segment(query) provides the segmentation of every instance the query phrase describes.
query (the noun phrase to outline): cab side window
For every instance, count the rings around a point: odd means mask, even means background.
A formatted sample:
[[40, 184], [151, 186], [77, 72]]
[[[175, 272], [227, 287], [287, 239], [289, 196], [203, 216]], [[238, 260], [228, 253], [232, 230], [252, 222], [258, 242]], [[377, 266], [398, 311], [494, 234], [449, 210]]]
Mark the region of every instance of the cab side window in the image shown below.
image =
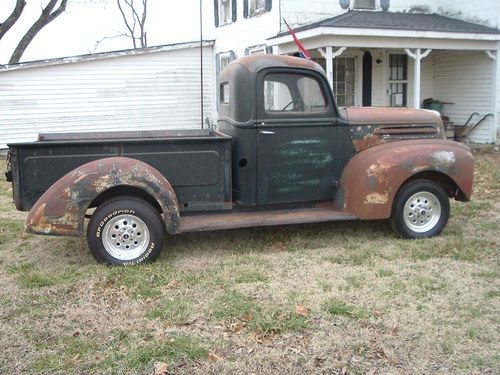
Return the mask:
[[264, 82], [264, 106], [266, 111], [290, 111], [294, 109], [292, 105], [287, 106], [288, 103], [292, 102], [292, 97], [290, 91], [288, 87], [285, 83], [275, 80], [271, 79], [266, 79]]
[[273, 113], [288, 112], [314, 113], [327, 111], [327, 101], [320, 83], [317, 79], [311, 76], [294, 73], [271, 73], [264, 77], [263, 93], [264, 99], [264, 111]]

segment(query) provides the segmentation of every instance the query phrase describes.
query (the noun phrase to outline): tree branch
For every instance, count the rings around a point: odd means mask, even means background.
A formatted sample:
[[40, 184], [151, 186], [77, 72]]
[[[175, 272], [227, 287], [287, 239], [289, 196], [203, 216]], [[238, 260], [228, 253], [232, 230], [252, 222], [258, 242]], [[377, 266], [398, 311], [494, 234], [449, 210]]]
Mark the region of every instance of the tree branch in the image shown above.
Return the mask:
[[43, 10], [40, 16], [30, 28], [26, 33], [18, 44], [11, 57], [8, 64], [18, 63], [25, 51], [28, 46], [38, 33], [41, 30], [65, 11], [67, 4], [68, 0], [62, 0], [58, 7], [54, 12], [53, 10], [59, 0], [51, 0]]
[[[122, 8], [120, 0], [117, 0], [117, 4], [120, 11], [122, 15], [123, 20], [127, 29], [129, 30], [130, 36], [132, 39], [133, 45], [135, 49], [136, 47], [135, 37], [134, 30], [136, 28], [132, 29], [128, 22], [128, 20]], [[129, 5], [126, 1], [124, 2], [128, 5]]]
[[147, 46], [147, 35], [145, 30], [145, 26], [147, 13], [147, 0], [143, 0], [143, 9], [142, 18], [140, 23], [141, 31], [141, 44], [143, 48]]
[[97, 49], [98, 46], [104, 41], [108, 39], [113, 39], [121, 37], [129, 37], [129, 35], [127, 34], [117, 34], [119, 35], [107, 36], [106, 36], [95, 42], [94, 46], [92, 50], [89, 49], [89, 53], [95, 53]]
[[17, 0], [16, 3], [15, 7], [11, 14], [9, 16], [4, 22], [0, 24], [0, 40], [4, 36], [9, 29], [15, 24], [20, 17], [23, 11], [26, 4], [25, 0]]
[[[138, 41], [141, 47], [147, 47], [147, 35], [145, 29], [145, 25], [147, 13], [147, 0], [142, 0], [142, 14], [140, 15], [133, 0], [116, 0], [121, 14], [126, 27], [131, 35], [127, 35], [131, 38], [134, 48], [138, 47]], [[129, 8], [125, 10], [124, 8]]]

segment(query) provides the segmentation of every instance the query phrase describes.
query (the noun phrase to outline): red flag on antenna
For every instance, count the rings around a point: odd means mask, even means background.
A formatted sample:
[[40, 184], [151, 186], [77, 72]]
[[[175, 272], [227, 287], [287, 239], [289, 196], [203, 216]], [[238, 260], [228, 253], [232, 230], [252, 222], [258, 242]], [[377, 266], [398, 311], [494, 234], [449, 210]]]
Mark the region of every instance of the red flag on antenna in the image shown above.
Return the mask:
[[283, 20], [293, 38], [295, 43], [299, 49], [299, 50], [303, 57], [307, 59], [311, 59], [311, 57], [310, 53], [309, 53], [298, 39], [295, 33], [288, 24], [284, 18]]

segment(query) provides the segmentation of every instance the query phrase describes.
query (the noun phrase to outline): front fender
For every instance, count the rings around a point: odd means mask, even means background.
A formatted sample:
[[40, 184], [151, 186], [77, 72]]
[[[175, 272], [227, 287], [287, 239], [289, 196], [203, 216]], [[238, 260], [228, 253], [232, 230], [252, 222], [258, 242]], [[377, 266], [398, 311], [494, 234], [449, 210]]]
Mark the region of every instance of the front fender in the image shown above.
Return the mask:
[[148, 164], [135, 159], [120, 157], [111, 157], [90, 162], [75, 169], [64, 176], [55, 183], [43, 194], [30, 211], [26, 220], [26, 231], [32, 233], [65, 236], [79, 236], [83, 234], [85, 214], [91, 202], [101, 193], [113, 187], [120, 186], [131, 186], [142, 189], [153, 197], [160, 205], [162, 209], [167, 231], [171, 233], [176, 233], [180, 222], [179, 210], [176, 196], [172, 187], [162, 174]]
[[469, 200], [472, 192], [473, 164], [473, 159], [469, 148], [456, 142], [439, 139], [400, 141], [383, 144], [369, 148], [359, 153], [352, 158], [344, 169], [341, 179], [336, 201], [338, 208], [364, 219], [384, 219], [390, 216], [394, 199], [398, 190], [405, 181], [417, 174], [423, 172], [438, 172], [447, 176], [455, 183], [461, 193], [462, 200]]

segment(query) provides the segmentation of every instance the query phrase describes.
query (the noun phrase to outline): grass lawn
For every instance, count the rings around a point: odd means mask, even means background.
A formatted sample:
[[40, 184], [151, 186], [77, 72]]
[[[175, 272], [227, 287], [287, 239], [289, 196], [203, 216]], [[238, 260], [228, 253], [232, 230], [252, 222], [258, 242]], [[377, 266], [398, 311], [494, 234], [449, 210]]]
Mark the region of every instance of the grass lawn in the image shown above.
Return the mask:
[[385, 221], [331, 223], [223, 231], [180, 235], [169, 238], [160, 259], [155, 263], [128, 268], [107, 267], [96, 263], [87, 249], [85, 240], [27, 235], [22, 231], [25, 213], [17, 212], [11, 202], [11, 186], [2, 179], [0, 183], [0, 374], [38, 373], [83, 374], [153, 374], [155, 363], [165, 362], [170, 373], [201, 374], [338, 374], [401, 374], [500, 373], [499, 307], [500, 303], [499, 263], [500, 233], [500, 153], [484, 152], [476, 155], [476, 171], [473, 201], [466, 203], [452, 202], [452, 217], [441, 237], [416, 241], [398, 239]]

